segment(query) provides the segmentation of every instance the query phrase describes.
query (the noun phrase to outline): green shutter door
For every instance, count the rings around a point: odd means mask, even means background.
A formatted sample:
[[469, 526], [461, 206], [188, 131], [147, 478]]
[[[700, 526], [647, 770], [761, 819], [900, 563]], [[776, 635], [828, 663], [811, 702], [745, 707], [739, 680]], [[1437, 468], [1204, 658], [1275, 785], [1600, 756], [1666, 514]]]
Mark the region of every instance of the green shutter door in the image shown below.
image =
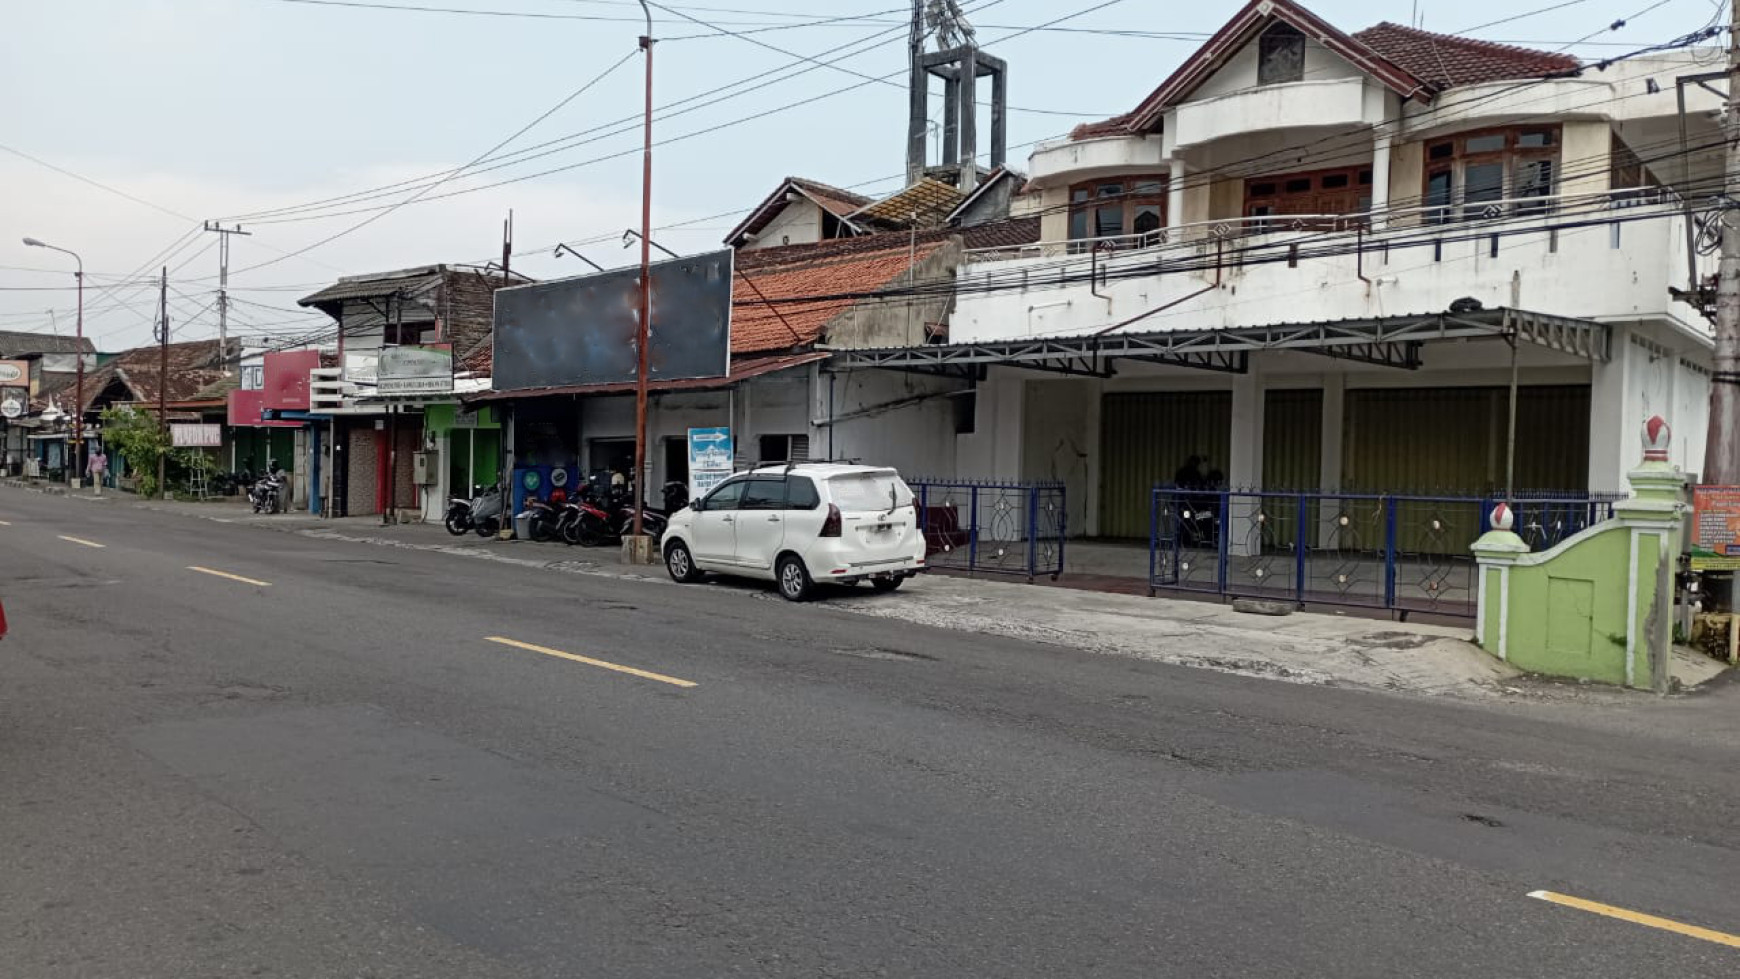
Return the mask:
[[1195, 392], [1114, 393], [1105, 395], [1102, 401], [1100, 535], [1112, 538], [1148, 538], [1153, 486], [1169, 482], [1191, 454], [1204, 457], [1203, 471], [1226, 468], [1230, 454], [1231, 392]]

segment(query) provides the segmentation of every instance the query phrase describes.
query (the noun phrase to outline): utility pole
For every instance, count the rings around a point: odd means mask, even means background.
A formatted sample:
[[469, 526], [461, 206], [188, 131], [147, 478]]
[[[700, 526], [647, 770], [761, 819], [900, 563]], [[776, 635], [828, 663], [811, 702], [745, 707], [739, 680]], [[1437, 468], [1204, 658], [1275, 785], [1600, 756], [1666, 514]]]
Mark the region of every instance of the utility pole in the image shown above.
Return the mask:
[[159, 392], [158, 405], [158, 423], [161, 442], [157, 465], [157, 479], [158, 495], [160, 499], [166, 499], [166, 461], [168, 450], [167, 391], [168, 383], [168, 350], [170, 326], [167, 310], [167, 266], [161, 271], [159, 320], [160, 326], [160, 369], [158, 381]]
[[1726, 146], [1721, 211], [1721, 249], [1716, 301], [1716, 321], [1713, 382], [1711, 389], [1705, 460], [1700, 478], [1703, 483], [1717, 485], [1740, 485], [1740, 214], [1731, 203], [1735, 194], [1740, 192], [1740, 91], [1735, 86], [1740, 77], [1740, 4], [1733, 5], [1728, 42], [1729, 95], [1725, 123]]
[[205, 222], [204, 231], [220, 234], [220, 283], [217, 304], [219, 318], [220, 368], [226, 377], [229, 372], [229, 349], [227, 343], [227, 316], [229, 304], [227, 293], [230, 236], [237, 235], [248, 236], [252, 233], [244, 232], [239, 224], [229, 230], [219, 224]]
[[632, 485], [634, 497], [631, 541], [625, 545], [625, 553], [635, 564], [651, 561], [650, 541], [643, 534], [642, 505], [645, 495], [649, 345], [650, 338], [651, 284], [650, 279], [653, 87], [653, 50], [652, 21], [646, 0], [640, 0], [646, 19], [646, 34], [638, 40], [645, 57], [645, 92], [640, 286], [640, 307], [637, 333], [636, 434]]

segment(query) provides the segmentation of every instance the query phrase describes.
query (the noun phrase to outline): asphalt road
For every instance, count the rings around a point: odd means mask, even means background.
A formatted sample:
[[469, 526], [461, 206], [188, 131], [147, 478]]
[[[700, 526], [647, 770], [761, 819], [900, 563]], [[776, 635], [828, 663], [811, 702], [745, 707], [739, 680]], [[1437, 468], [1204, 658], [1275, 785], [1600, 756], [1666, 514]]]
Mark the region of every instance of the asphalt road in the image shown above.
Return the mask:
[[1527, 897], [1543, 889], [1718, 932], [1740, 933], [1736, 691], [1625, 708], [1485, 706], [1283, 684], [1043, 647], [782, 602], [751, 586], [688, 586], [551, 572], [424, 551], [341, 542], [0, 489], [0, 589], [13, 631], [0, 645], [0, 977], [684, 977], [1737, 976], [1740, 947]]

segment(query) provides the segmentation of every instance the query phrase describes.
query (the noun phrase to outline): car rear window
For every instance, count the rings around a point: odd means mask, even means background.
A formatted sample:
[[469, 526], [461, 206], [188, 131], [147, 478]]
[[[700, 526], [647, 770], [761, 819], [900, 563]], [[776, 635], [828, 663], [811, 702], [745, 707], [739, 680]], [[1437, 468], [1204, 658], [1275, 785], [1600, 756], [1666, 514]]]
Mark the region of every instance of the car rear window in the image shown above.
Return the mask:
[[896, 507], [908, 505], [913, 501], [911, 491], [895, 473], [866, 473], [837, 476], [828, 481], [832, 499], [843, 511], [886, 511]]
[[813, 481], [803, 476], [786, 476], [787, 498], [786, 508], [792, 510], [812, 510], [820, 507], [820, 497]]

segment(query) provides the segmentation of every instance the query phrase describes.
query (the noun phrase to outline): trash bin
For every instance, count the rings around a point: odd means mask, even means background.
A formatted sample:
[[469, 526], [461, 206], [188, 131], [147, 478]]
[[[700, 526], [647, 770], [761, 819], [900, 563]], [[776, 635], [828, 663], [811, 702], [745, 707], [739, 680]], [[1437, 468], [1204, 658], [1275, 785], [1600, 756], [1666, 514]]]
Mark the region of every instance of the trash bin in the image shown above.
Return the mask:
[[515, 538], [522, 540], [531, 540], [530, 526], [532, 515], [530, 511], [524, 511], [515, 515], [513, 522], [514, 534]]

